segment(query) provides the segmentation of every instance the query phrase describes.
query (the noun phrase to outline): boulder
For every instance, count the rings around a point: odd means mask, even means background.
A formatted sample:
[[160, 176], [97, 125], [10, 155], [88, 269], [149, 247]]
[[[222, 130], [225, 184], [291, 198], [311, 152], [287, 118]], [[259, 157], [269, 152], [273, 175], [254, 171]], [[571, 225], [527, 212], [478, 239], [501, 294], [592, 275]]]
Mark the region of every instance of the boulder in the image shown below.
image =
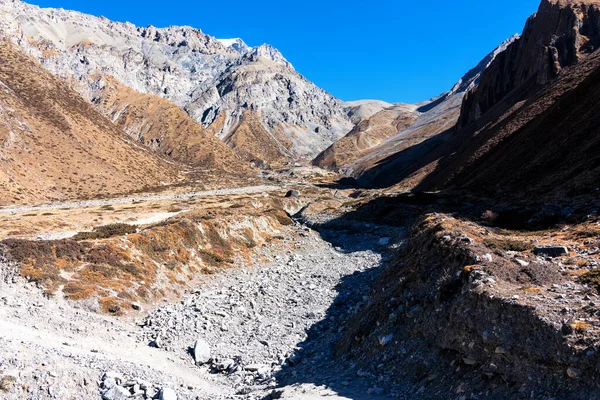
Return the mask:
[[204, 364], [208, 363], [211, 359], [211, 351], [210, 347], [208, 343], [202, 339], [198, 339], [195, 344], [193, 351], [194, 359], [197, 364]]
[[287, 198], [296, 197], [296, 198], [301, 196], [301, 193], [297, 190], [291, 190], [287, 192], [285, 196]]
[[159, 399], [162, 400], [177, 400], [177, 396], [174, 390], [170, 388], [162, 388], [159, 393]]
[[130, 392], [126, 389], [120, 386], [116, 386], [116, 385], [104, 392], [102, 396], [103, 400], [124, 400], [129, 398], [130, 394]]

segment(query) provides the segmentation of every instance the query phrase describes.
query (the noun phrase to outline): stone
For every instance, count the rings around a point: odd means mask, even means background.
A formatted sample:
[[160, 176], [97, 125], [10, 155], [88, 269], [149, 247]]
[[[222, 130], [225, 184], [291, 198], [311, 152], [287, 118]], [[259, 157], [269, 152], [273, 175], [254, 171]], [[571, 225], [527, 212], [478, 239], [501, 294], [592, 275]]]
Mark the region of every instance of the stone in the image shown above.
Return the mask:
[[392, 340], [394, 335], [392, 334], [390, 334], [379, 338], [379, 342], [382, 346], [386, 346]]
[[534, 248], [533, 252], [535, 255], [551, 257], [551, 258], [563, 256], [568, 255], [569, 251], [567, 247], [563, 246], [539, 246]]
[[575, 379], [579, 378], [581, 375], [581, 371], [578, 369], [573, 367], [569, 367], [567, 370], [567, 374], [570, 378]]
[[124, 400], [130, 397], [130, 392], [126, 389], [120, 386], [114, 386], [105, 392], [104, 392], [102, 396], [103, 400]]
[[523, 260], [517, 259], [515, 259], [515, 262], [520, 265], [520, 266], [525, 267], [530, 265], [530, 263]]
[[136, 310], [137, 311], [141, 311], [142, 309], [142, 307], [140, 303], [134, 302], [131, 305], [132, 309]]
[[297, 190], [291, 190], [287, 192], [285, 196], [287, 198], [293, 198], [291, 197], [297, 198], [301, 196], [301, 193]]
[[174, 390], [170, 388], [162, 388], [159, 393], [159, 399], [162, 400], [177, 400], [177, 396]]
[[389, 245], [391, 239], [386, 237], [387, 238], [381, 238], [378, 243], [381, 246], [385, 246]]
[[195, 344], [193, 353], [195, 362], [200, 365], [208, 363], [211, 359], [211, 351], [210, 347], [208, 343], [202, 339], [198, 339]]
[[257, 364], [251, 364], [244, 367], [244, 370], [251, 372], [257, 372], [262, 369], [265, 368], [265, 365]]

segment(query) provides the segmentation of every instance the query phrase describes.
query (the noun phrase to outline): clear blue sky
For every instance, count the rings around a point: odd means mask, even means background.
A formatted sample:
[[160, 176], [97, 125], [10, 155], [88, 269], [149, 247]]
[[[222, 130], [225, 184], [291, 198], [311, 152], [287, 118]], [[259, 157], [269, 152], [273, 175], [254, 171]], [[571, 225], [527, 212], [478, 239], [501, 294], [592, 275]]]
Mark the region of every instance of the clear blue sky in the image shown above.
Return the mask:
[[250, 45], [269, 43], [280, 49], [283, 54], [303, 75], [342, 100], [380, 99], [392, 102], [416, 102], [433, 97], [448, 89], [484, 56], [510, 35], [521, 32], [527, 17], [536, 11], [540, 0], [511, 0], [495, 1], [467, 0], [451, 1], [445, 0], [413, 1], [391, 0], [303, 0], [295, 2], [276, 0], [233, 0], [221, 1], [175, 0], [164, 1], [142, 0], [26, 0], [44, 7], [61, 7], [145, 26], [191, 25], [217, 38], [241, 37]]

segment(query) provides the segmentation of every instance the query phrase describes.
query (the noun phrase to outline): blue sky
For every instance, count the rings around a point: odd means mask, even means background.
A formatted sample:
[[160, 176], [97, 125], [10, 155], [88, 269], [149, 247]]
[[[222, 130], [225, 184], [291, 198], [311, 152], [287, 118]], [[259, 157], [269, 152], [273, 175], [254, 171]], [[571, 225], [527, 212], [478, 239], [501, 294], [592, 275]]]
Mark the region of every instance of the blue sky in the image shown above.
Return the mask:
[[27, 0], [39, 6], [72, 9], [121, 21], [127, 21], [144, 26], [191, 25], [219, 38], [241, 37], [250, 45], [269, 43], [280, 49], [284, 55], [303, 75], [342, 100], [379, 99], [391, 102], [417, 102], [433, 97], [450, 88], [460, 77], [507, 37], [521, 32], [527, 17], [536, 11], [540, 0], [512, 0], [494, 1], [470, 0], [454, 1], [442, 0], [416, 1], [388, 0], [305, 0], [298, 2], [287, 2], [279, 0], [234, 0], [222, 1], [174, 0], [167, 1], [139, 0]]

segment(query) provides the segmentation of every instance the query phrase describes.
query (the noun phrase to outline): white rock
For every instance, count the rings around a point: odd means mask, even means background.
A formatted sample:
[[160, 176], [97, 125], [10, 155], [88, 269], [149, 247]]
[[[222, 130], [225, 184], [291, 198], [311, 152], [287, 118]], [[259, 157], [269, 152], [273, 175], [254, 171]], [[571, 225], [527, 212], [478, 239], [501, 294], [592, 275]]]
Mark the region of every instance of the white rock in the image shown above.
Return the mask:
[[210, 346], [207, 342], [202, 339], [198, 339], [194, 346], [194, 359], [197, 364], [205, 364], [209, 362], [211, 358], [211, 351]]
[[162, 388], [159, 393], [159, 399], [162, 400], [177, 400], [177, 396], [174, 390], [170, 388]]
[[103, 400], [124, 400], [130, 397], [130, 392], [126, 389], [120, 386], [113, 386], [113, 387], [107, 390], [102, 396]]

